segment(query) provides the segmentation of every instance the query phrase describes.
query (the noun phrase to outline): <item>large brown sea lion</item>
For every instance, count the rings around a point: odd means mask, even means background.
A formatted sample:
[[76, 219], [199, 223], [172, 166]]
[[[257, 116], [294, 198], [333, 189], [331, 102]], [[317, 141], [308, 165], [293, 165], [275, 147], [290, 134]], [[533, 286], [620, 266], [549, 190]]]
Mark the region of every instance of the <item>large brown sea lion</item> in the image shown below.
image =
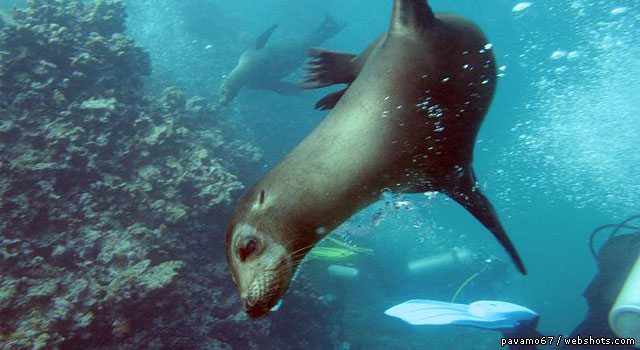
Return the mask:
[[320, 26], [312, 33], [295, 41], [289, 42], [285, 45], [270, 47], [265, 46], [268, 40], [277, 27], [275, 25], [266, 30], [256, 41], [254, 45], [242, 54], [235, 68], [230, 72], [221, 85], [218, 104], [221, 108], [227, 106], [237, 95], [243, 87], [256, 90], [271, 90], [284, 95], [295, 95], [301, 93], [295, 84], [281, 79], [289, 75], [297, 69], [304, 63], [307, 51], [310, 47], [319, 45], [343, 29], [344, 25], [337, 23], [328, 15]]
[[[353, 70], [345, 69], [348, 65], [336, 64], [326, 75], [315, 83], [326, 86], [327, 79], [351, 83], [350, 87], [333, 98], [334, 108], [322, 123], [238, 202], [227, 232], [228, 263], [248, 314], [253, 317], [264, 315], [272, 308], [287, 289], [300, 261], [317, 242], [358, 211], [378, 200], [384, 189], [408, 193], [439, 191], [453, 198], [490, 230], [508, 252], [520, 271], [525, 273], [524, 266], [498, 219], [492, 206], [477, 185], [472, 165], [473, 149], [477, 134], [494, 94], [496, 79], [494, 56], [486, 38], [478, 27], [469, 20], [452, 14], [435, 14], [424, 0], [395, 0], [390, 28], [359, 57], [342, 57], [344, 62], [353, 60]], [[321, 59], [312, 64], [326, 65]]]

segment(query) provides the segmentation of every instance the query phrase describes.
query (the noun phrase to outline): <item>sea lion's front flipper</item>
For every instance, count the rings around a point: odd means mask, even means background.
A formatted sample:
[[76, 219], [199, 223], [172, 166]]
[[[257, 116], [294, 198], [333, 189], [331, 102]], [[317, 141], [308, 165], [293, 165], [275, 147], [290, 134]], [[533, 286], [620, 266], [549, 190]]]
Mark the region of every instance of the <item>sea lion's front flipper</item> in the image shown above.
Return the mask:
[[327, 95], [318, 101], [314, 107], [317, 110], [328, 110], [333, 109], [338, 102], [342, 97], [347, 90], [347, 88], [331, 93]]
[[266, 44], [268, 40], [272, 34], [278, 27], [277, 23], [276, 25], [274, 25], [268, 29], [258, 37], [254, 45], [254, 49], [262, 49]]
[[455, 182], [455, 187], [447, 191], [447, 194], [466, 209], [490, 231], [507, 251], [516, 266], [521, 273], [526, 274], [526, 270], [522, 261], [513, 244], [507, 235], [495, 212], [493, 206], [481, 191], [477, 184], [473, 170], [469, 169], [462, 178]]
[[299, 89], [295, 83], [280, 80], [272, 84], [268, 87], [266, 89], [270, 90], [282, 95], [289, 96], [293, 96], [301, 94], [302, 91]]
[[350, 84], [356, 78], [359, 71], [352, 63], [357, 56], [352, 54], [341, 52], [333, 51], [321, 48], [309, 48], [308, 53], [309, 59], [305, 68], [307, 72], [303, 76], [306, 80], [297, 85], [303, 89], [315, 89], [336, 84]]

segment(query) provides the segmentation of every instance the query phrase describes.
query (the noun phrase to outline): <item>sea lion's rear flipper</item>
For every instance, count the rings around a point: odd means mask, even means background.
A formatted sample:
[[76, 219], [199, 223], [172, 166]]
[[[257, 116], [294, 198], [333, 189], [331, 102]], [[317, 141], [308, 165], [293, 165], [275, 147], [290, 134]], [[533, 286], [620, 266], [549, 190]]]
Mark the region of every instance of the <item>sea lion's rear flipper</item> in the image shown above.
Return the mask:
[[307, 72], [302, 75], [306, 80], [297, 85], [303, 89], [315, 89], [336, 84], [349, 84], [354, 81], [360, 71], [353, 65], [353, 61], [357, 56], [352, 54], [341, 52], [333, 51], [321, 48], [309, 48], [308, 53], [309, 59], [305, 68]]
[[333, 109], [338, 102], [342, 97], [347, 90], [347, 88], [331, 93], [327, 95], [318, 101], [314, 107], [317, 110], [328, 110]]
[[276, 25], [274, 25], [268, 29], [258, 37], [254, 45], [254, 49], [258, 50], [263, 48], [266, 44], [272, 34], [278, 27], [277, 23]]
[[272, 84], [268, 87], [266, 89], [270, 90], [282, 95], [289, 96], [293, 96], [301, 94], [302, 91], [297, 87], [295, 83], [280, 80]]
[[447, 193], [450, 197], [460, 204], [487, 228], [507, 251], [517, 268], [522, 274], [526, 274], [526, 270], [522, 261], [513, 244], [507, 235], [497, 216], [492, 205], [481, 191], [476, 182], [475, 174], [472, 169], [469, 169], [462, 178], [455, 182], [454, 188], [450, 189]]

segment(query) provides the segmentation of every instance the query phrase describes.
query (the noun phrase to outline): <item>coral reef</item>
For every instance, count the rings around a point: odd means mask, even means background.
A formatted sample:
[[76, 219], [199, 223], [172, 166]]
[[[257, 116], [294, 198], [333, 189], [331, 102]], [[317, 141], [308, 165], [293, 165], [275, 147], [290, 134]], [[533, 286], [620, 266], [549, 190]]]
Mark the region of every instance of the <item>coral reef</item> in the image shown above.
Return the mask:
[[[247, 326], [229, 279], [223, 254], [224, 235], [222, 228], [230, 203], [260, 162], [261, 152], [250, 144], [234, 139], [227, 123], [201, 97], [188, 97], [177, 88], [167, 88], [160, 98], [142, 96], [143, 78], [151, 73], [149, 55], [124, 34], [125, 6], [119, 1], [30, 0], [27, 8], [13, 10], [11, 21], [3, 21], [0, 27], [0, 272], [0, 350], [101, 348], [136, 349], [177, 349], [286, 348], [287, 339], [297, 337], [293, 344], [317, 337], [322, 344], [322, 333], [309, 329], [275, 335], [279, 320], [264, 320]], [[308, 306], [298, 317], [326, 306], [314, 299], [298, 301]], [[329, 320], [316, 315], [310, 323], [319, 325]], [[270, 333], [273, 340], [269, 346], [259, 345]]]

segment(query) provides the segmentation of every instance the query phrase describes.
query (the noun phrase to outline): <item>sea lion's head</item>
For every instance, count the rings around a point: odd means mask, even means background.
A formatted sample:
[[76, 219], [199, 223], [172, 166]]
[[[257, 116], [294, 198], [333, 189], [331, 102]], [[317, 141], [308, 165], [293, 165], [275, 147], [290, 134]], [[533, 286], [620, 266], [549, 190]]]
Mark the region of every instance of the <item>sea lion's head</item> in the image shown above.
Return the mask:
[[251, 317], [258, 317], [266, 315], [276, 304], [286, 291], [293, 276], [295, 269], [293, 258], [284, 245], [271, 235], [265, 232], [261, 232], [251, 225], [242, 223], [235, 225], [231, 225], [227, 234], [227, 257], [233, 280], [238, 289], [242, 301], [246, 309], [247, 314]]
[[238, 94], [242, 87], [241, 83], [238, 80], [233, 74], [233, 71], [223, 82], [220, 88], [219, 93], [219, 100], [218, 102], [220, 106], [227, 106]]

